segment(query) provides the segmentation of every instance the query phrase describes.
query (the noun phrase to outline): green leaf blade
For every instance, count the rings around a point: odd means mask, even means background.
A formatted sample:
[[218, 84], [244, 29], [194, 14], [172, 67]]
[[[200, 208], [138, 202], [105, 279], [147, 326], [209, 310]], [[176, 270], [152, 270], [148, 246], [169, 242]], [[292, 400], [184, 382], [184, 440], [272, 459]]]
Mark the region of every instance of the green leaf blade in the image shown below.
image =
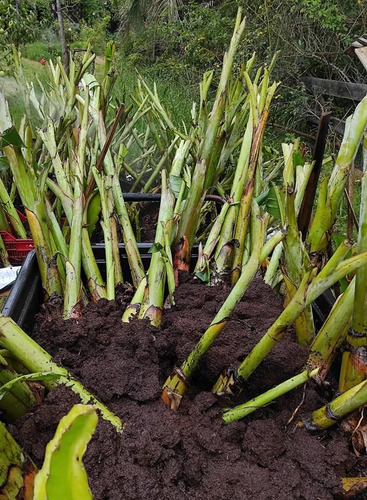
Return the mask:
[[58, 426], [54, 437], [48, 444], [46, 448], [45, 460], [42, 468], [35, 479], [35, 499], [40, 500], [92, 500], [92, 495], [89, 488], [87, 475], [82, 460], [87, 446], [95, 430], [98, 420], [96, 412], [92, 406], [79, 404], [74, 406], [67, 415], [62, 418]]

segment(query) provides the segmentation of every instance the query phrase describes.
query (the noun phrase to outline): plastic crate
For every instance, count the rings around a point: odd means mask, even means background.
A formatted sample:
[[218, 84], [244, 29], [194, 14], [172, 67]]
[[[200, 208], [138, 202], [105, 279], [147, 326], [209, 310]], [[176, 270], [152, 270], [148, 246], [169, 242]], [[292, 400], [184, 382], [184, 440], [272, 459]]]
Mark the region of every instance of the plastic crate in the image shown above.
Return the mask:
[[17, 212], [20, 219], [23, 224], [26, 222], [27, 222], [27, 218], [20, 210], [16, 209]]
[[16, 238], [12, 235], [6, 231], [0, 229], [0, 234], [3, 240], [6, 249], [8, 253], [10, 263], [13, 265], [21, 265], [24, 261], [30, 251], [34, 248], [34, 244], [32, 239], [20, 239]]

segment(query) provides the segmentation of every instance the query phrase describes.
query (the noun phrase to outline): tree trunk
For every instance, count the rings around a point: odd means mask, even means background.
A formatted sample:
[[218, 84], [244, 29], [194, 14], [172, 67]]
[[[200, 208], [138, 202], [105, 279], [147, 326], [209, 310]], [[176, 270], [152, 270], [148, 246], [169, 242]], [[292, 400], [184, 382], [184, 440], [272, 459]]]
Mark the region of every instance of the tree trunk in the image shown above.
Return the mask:
[[56, 8], [58, 20], [59, 28], [60, 40], [62, 48], [63, 65], [67, 74], [69, 73], [69, 59], [68, 48], [66, 43], [64, 27], [62, 11], [61, 6], [61, 2], [60, 0], [56, 0]]

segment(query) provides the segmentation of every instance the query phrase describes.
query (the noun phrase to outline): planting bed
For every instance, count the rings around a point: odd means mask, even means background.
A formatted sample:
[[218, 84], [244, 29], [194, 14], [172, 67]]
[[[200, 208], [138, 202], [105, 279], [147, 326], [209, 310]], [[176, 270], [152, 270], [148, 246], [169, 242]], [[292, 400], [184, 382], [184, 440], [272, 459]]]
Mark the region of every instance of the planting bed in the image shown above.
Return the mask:
[[[126, 423], [123, 435], [117, 435], [109, 424], [100, 419], [96, 433], [88, 447], [84, 461], [95, 500], [192, 499], [333, 499], [341, 489], [340, 478], [362, 475], [367, 466], [366, 457], [357, 458], [349, 448], [348, 438], [337, 428], [316, 436], [297, 426], [297, 422], [330, 399], [331, 394], [313, 384], [299, 388], [240, 422], [224, 426], [221, 421], [221, 408], [210, 389], [222, 369], [243, 359], [281, 311], [282, 306], [271, 290], [259, 278], [254, 281], [223, 332], [198, 368], [188, 395], [183, 399], [179, 412], [171, 412], [160, 400], [161, 385], [175, 364], [183, 361], [212, 319], [227, 292], [216, 287], [206, 287], [190, 279], [179, 287], [176, 293], [176, 306], [164, 313], [161, 329], [152, 328], [148, 322], [121, 323], [121, 315], [131, 296], [128, 286], [121, 289], [115, 302], [102, 301], [85, 307], [82, 319], [63, 322], [58, 303], [50, 303], [39, 316], [34, 337], [60, 363], [69, 369]], [[53, 435], [59, 420], [70, 408], [77, 398], [64, 386], [51, 392], [39, 406], [9, 429], [39, 467], [43, 461], [45, 445]], [[307, 351], [296, 343], [290, 332], [266, 359], [249, 382], [244, 399], [252, 397], [294, 375], [305, 363]]]

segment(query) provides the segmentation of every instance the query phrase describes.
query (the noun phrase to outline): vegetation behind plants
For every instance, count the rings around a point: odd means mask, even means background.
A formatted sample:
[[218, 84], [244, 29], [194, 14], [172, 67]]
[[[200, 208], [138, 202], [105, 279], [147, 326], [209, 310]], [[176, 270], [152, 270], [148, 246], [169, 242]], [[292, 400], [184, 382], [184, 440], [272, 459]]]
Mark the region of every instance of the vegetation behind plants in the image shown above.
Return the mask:
[[352, 109], [350, 103], [320, 100], [316, 105], [307, 103], [305, 91], [300, 82], [302, 75], [309, 74], [323, 78], [332, 78], [340, 80], [364, 82], [366, 77], [363, 67], [345, 55], [344, 51], [354, 39], [362, 34], [366, 23], [367, 8], [363, 2], [347, 1], [296, 0], [289, 2], [262, 0], [239, 0], [235, 2], [225, 0], [213, 2], [186, 2], [179, 10], [179, 18], [168, 22], [158, 21], [147, 14], [144, 22], [122, 33], [121, 55], [133, 64], [144, 68], [158, 77], [189, 85], [198, 80], [200, 74], [206, 69], [218, 67], [231, 31], [231, 23], [238, 5], [242, 6], [246, 16], [246, 29], [237, 57], [241, 60], [249, 57], [253, 50], [265, 61], [269, 63], [274, 52], [280, 50], [279, 60], [274, 70], [274, 77], [282, 83], [277, 107], [273, 115], [284, 125], [299, 126], [308, 111], [318, 113], [327, 107], [332, 109], [342, 117]]
[[[238, 6], [242, 7], [246, 16], [246, 29], [237, 56], [238, 62], [249, 57], [254, 50], [262, 60], [269, 63], [273, 53], [280, 50], [279, 62], [274, 71], [274, 77], [282, 82], [272, 119], [291, 128], [304, 129], [304, 117], [311, 112], [317, 115], [324, 109], [332, 109], [336, 116], [343, 118], [353, 110], [351, 102], [332, 99], [307, 100], [305, 90], [300, 80], [304, 74], [347, 81], [366, 82], [365, 71], [359, 62], [352, 60], [343, 52], [353, 40], [362, 34], [367, 20], [366, 3], [355, 0], [293, 0], [289, 3], [278, 0], [245, 0], [181, 1], [108, 0], [104, 2], [79, 0], [75, 2], [62, 1], [62, 10], [66, 42], [71, 49], [85, 47], [90, 41], [96, 54], [102, 54], [107, 40], [113, 38], [118, 44], [119, 60], [116, 96], [121, 99], [124, 89], [128, 94], [132, 89], [136, 67], [149, 80], [157, 81], [163, 101], [178, 115], [182, 115], [186, 122], [190, 120], [189, 110], [179, 106], [186, 96], [196, 97], [196, 87], [203, 71], [219, 67], [232, 30], [232, 22]], [[37, 0], [31, 4], [23, 1], [0, 0], [0, 71], [5, 71], [9, 65], [9, 44], [20, 46], [24, 57], [37, 61], [53, 58], [62, 53], [55, 4], [44, 0]]]

